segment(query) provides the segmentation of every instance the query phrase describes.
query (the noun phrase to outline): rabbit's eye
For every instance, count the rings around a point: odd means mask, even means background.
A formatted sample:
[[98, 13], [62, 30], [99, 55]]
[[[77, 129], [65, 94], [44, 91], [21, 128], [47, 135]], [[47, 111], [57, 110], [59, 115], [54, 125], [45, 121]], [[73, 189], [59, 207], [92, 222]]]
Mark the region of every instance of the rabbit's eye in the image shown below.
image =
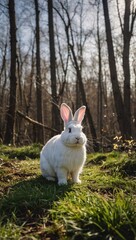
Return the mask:
[[71, 128], [67, 129], [69, 130], [69, 133], [71, 133]]

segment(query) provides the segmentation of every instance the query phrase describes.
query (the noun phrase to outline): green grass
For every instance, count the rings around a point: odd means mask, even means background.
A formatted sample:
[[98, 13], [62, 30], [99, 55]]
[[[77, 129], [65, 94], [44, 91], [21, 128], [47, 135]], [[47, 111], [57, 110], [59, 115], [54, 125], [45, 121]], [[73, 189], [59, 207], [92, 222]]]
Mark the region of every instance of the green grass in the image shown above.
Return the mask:
[[105, 154], [89, 154], [86, 165], [81, 176], [82, 184], [72, 184], [70, 180], [68, 186], [58, 186], [56, 182], [47, 182], [41, 175], [39, 165], [39, 154], [41, 147], [39, 144], [20, 148], [0, 146], [0, 239], [21, 239], [52, 239], [88, 239], [97, 240], [101, 239], [116, 240], [132, 240], [136, 239], [136, 167], [135, 163], [136, 161], [135, 154], [129, 156], [125, 153], [112, 152]]
[[1, 144], [0, 149], [4, 156], [8, 156], [9, 159], [17, 159], [24, 160], [29, 158], [34, 159], [39, 157], [39, 151], [41, 150], [42, 146], [39, 144], [34, 144], [30, 146], [19, 147], [17, 148], [13, 146], [9, 147], [2, 145]]

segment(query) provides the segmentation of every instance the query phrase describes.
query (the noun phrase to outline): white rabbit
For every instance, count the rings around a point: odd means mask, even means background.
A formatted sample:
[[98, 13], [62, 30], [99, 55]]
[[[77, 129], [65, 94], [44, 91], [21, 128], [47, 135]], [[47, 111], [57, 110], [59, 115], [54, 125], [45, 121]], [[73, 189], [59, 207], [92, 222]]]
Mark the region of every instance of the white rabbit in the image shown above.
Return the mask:
[[48, 180], [55, 181], [56, 177], [58, 180], [58, 185], [67, 184], [67, 178], [69, 174], [71, 174], [73, 182], [80, 183], [79, 175], [81, 172], [86, 159], [86, 145], [87, 139], [85, 135], [82, 131], [82, 127], [81, 124], [85, 114], [86, 107], [84, 106], [80, 107], [75, 113], [73, 118], [72, 111], [68, 105], [62, 102], [60, 109], [61, 118], [63, 119], [64, 123], [64, 131], [59, 135], [57, 135], [50, 139], [43, 148], [40, 154], [40, 164], [42, 175]]

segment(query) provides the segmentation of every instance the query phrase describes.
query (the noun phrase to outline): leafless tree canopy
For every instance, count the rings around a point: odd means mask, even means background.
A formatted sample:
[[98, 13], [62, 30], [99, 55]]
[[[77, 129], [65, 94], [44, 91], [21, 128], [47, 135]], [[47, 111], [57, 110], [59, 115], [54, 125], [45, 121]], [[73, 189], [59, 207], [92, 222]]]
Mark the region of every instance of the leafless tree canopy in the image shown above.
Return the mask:
[[122, 136], [123, 139], [136, 139], [136, 2], [133, 0], [89, 0], [85, 1], [81, 0], [30, 0], [32, 1], [3, 0], [0, 4], [0, 116], [0, 138], [2, 143], [19, 145], [26, 144], [30, 144], [35, 142], [44, 144], [50, 137], [63, 129], [63, 124], [59, 115], [59, 107], [62, 102], [66, 102], [74, 110], [83, 104], [86, 105], [86, 117], [84, 123], [84, 130], [88, 138], [88, 149], [97, 151], [107, 144], [111, 144], [115, 136]]

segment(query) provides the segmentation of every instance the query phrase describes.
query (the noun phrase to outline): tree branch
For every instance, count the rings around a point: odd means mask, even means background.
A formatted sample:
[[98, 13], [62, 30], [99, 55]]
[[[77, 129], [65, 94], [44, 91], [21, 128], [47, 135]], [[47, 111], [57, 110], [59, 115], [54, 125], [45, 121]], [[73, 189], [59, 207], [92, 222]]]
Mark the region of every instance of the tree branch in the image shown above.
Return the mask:
[[57, 133], [59, 132], [55, 129], [49, 127], [45, 125], [34, 120], [27, 116], [23, 113], [21, 111], [17, 110], [17, 114], [32, 124], [40, 126], [48, 130], [53, 132]]
[[134, 23], [136, 19], [136, 7], [132, 13], [132, 17], [130, 29], [130, 35], [132, 36], [133, 33]]
[[119, 4], [118, 0], [116, 0], [117, 5], [117, 9], [119, 20], [122, 33], [122, 35], [124, 31], [122, 22], [120, 14], [119, 5]]

